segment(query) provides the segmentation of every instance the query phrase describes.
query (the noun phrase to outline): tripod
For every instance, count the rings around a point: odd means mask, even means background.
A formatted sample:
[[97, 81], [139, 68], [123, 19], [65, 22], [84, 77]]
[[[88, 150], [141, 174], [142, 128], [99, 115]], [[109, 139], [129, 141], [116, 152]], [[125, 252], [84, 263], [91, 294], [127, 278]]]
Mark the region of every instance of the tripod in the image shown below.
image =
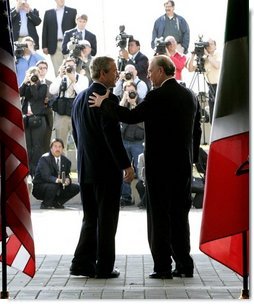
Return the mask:
[[[206, 138], [205, 128], [205, 124], [207, 121], [207, 119], [205, 107], [209, 97], [207, 91], [207, 86], [208, 84], [205, 78], [204, 71], [205, 73], [205, 70], [203, 66], [200, 66], [198, 65], [197, 69], [196, 69], [193, 77], [190, 83], [190, 84], [189, 88], [192, 89], [194, 85], [194, 84], [197, 80], [197, 88], [198, 90], [197, 99], [200, 105], [201, 109], [201, 121], [202, 125], [203, 143], [205, 145], [207, 145]], [[204, 90], [201, 90], [201, 86], [200, 82], [201, 74], [202, 76], [202, 89]]]

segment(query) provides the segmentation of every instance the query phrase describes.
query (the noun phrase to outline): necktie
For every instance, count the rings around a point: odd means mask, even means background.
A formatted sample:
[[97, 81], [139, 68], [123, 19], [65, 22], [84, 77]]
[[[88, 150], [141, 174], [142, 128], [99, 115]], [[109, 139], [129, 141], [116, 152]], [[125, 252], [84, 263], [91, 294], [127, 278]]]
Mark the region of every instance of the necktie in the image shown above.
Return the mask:
[[58, 157], [56, 162], [57, 166], [57, 169], [60, 174], [60, 159]]

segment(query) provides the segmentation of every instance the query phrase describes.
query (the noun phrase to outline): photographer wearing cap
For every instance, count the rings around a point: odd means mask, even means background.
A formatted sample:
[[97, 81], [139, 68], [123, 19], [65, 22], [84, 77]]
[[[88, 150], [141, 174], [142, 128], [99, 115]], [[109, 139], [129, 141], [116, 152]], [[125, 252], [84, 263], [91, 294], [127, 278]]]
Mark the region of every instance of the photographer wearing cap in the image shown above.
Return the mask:
[[22, 100], [22, 110], [24, 122], [26, 141], [28, 153], [30, 174], [33, 178], [35, 171], [36, 165], [41, 155], [46, 152], [45, 150], [44, 141], [47, 134], [46, 110], [48, 106], [47, 102], [47, 85], [40, 82], [39, 77], [39, 70], [36, 66], [28, 68], [24, 81], [19, 89]]
[[[204, 74], [207, 83], [209, 88], [209, 101], [208, 99], [209, 105], [209, 120], [212, 124], [213, 113], [215, 98], [220, 71], [221, 59], [220, 55], [217, 51], [216, 45], [216, 41], [210, 38], [207, 42], [202, 42], [200, 47], [195, 47], [195, 50], [191, 54], [191, 56], [187, 63], [187, 68], [189, 72], [198, 71]], [[200, 42], [195, 45], [199, 46]]]
[[[128, 156], [133, 165], [137, 179], [138, 177], [138, 157], [144, 150], [143, 141], [144, 143], [144, 126], [143, 122], [136, 124], [131, 124], [121, 123], [121, 130], [123, 142], [125, 148]], [[131, 109], [136, 108], [134, 107], [143, 101], [139, 97], [137, 91], [137, 87], [135, 83], [131, 81], [126, 81], [123, 85], [123, 91], [124, 91], [122, 99], [120, 102], [121, 106]], [[122, 207], [134, 204], [132, 201], [132, 196], [131, 183], [123, 181], [122, 188], [120, 203]]]
[[69, 57], [65, 59], [59, 69], [59, 73], [57, 77], [53, 80], [49, 88], [49, 93], [56, 96], [56, 98], [52, 106], [55, 113], [54, 118], [54, 122], [55, 136], [62, 139], [66, 148], [67, 146], [67, 140], [69, 132], [72, 132], [71, 118], [70, 116], [73, 102], [77, 94], [88, 87], [89, 82], [87, 77], [76, 72], [76, 64], [74, 58]]

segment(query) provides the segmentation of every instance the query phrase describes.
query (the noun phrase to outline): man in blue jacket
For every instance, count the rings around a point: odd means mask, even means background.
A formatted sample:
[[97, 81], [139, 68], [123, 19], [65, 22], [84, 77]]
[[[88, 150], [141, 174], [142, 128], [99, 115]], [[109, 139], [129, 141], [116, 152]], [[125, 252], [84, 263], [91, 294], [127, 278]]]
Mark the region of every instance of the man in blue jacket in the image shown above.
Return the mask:
[[165, 14], [161, 16], [155, 21], [152, 33], [151, 47], [155, 50], [156, 44], [156, 39], [163, 38], [163, 42], [167, 36], [172, 36], [176, 39], [177, 43], [177, 50], [181, 53], [187, 54], [189, 45], [190, 37], [190, 33], [189, 26], [185, 19], [181, 16], [174, 13], [175, 5], [174, 1], [169, 0], [164, 3], [165, 10]]

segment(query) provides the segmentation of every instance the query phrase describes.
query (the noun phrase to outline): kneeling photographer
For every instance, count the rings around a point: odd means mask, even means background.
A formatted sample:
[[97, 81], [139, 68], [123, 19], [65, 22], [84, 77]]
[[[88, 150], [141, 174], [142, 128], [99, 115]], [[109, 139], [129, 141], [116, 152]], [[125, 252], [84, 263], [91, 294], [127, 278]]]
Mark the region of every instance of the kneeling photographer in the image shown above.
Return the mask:
[[54, 119], [54, 124], [55, 136], [62, 139], [66, 148], [67, 146], [67, 140], [69, 132], [72, 132], [71, 117], [71, 112], [72, 104], [77, 94], [88, 87], [89, 82], [87, 77], [76, 72], [76, 64], [74, 58], [69, 57], [69, 58], [64, 59], [63, 63], [60, 67], [58, 76], [53, 80], [49, 88], [49, 93], [56, 96], [56, 97], [52, 104], [52, 108], [55, 112]]
[[212, 124], [214, 105], [215, 99], [220, 70], [221, 63], [221, 59], [220, 55], [217, 51], [216, 45], [216, 41], [210, 38], [207, 42], [203, 42], [200, 36], [199, 42], [195, 43], [195, 48], [190, 57], [187, 63], [187, 68], [189, 72], [195, 72], [203, 74], [209, 89], [208, 93], [209, 97], [208, 104], [209, 102], [209, 120]]
[[39, 77], [39, 69], [35, 66], [29, 68], [26, 73], [25, 78], [22, 84], [19, 89], [22, 100], [22, 110], [24, 122], [26, 140], [28, 153], [30, 174], [33, 178], [37, 163], [42, 154], [45, 153], [44, 140], [46, 136], [47, 131], [47, 127], [46, 110], [48, 105], [47, 102], [47, 85], [40, 82]]

